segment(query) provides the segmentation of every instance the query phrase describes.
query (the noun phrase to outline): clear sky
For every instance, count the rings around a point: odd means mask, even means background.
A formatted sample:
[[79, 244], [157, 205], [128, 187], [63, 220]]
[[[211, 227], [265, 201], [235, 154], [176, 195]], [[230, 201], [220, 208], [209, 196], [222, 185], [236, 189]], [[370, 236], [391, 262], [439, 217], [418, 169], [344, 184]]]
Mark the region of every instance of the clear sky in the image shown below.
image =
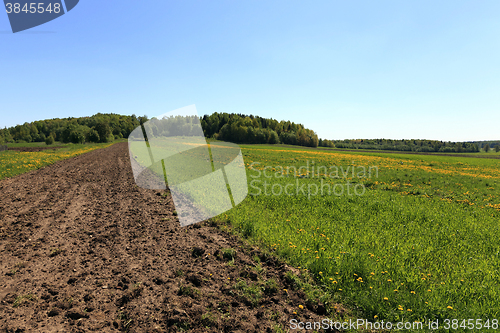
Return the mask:
[[6, 13], [0, 15], [0, 127], [11, 126], [40, 119], [88, 116], [99, 112], [155, 116], [195, 103], [200, 115], [221, 112], [251, 114], [296, 122], [316, 131], [321, 138], [332, 139], [360, 138], [427, 139], [459, 141], [500, 139], [500, 1], [350, 1], [303, 1], [237, 0], [115, 1], [82, 0], [72, 11], [55, 20], [24, 32], [12, 34]]

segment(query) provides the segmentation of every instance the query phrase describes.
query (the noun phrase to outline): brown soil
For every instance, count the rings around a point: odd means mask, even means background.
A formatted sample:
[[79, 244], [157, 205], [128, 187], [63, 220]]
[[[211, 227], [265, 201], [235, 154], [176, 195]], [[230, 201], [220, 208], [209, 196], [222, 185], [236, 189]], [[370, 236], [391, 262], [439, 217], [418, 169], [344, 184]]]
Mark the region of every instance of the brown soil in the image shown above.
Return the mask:
[[[17, 177], [0, 181], [0, 332], [175, 332], [179, 331], [202, 332], [273, 332], [277, 322], [288, 331], [290, 319], [295, 318], [301, 321], [319, 321], [325, 317], [325, 306], [304, 301], [306, 297], [301, 290], [293, 291], [283, 276], [288, 271], [301, 274], [296, 270], [244, 243], [208, 222], [182, 228], [174, 215], [171, 197], [168, 192], [139, 189], [134, 182], [126, 143], [119, 143], [105, 149], [96, 150]], [[249, 285], [262, 284], [274, 278], [278, 283], [277, 289], [263, 288], [262, 298], [253, 303], [234, 286], [241, 280]], [[236, 249], [234, 264], [221, 251], [225, 248]], [[255, 268], [254, 254], [263, 259], [263, 272]]]
[[39, 152], [45, 150], [53, 149], [64, 148], [63, 146], [48, 146], [46, 147], [9, 147], [8, 150], [23, 152]]

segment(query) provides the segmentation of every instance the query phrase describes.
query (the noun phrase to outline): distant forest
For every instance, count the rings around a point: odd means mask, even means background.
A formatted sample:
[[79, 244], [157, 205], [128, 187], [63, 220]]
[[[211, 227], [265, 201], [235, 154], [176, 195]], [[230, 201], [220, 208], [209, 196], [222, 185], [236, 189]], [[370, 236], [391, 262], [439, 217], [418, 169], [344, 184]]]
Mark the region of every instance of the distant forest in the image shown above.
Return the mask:
[[430, 140], [401, 140], [379, 139], [365, 140], [367, 139], [359, 139], [355, 140], [334, 140], [333, 142], [336, 148], [353, 149], [370, 149], [385, 150], [402, 151], [425, 152], [443, 152], [447, 153], [456, 152], [478, 152], [483, 148], [487, 148], [486, 145], [490, 148], [494, 148], [498, 151], [500, 148], [500, 141], [465, 142], [453, 142]]
[[477, 141], [475, 142], [479, 147], [480, 148], [488, 150], [489, 147], [489, 149], [493, 149], [497, 152], [499, 152], [500, 150], [500, 140], [494, 140], [492, 141]]
[[[128, 116], [113, 114], [99, 114], [90, 117], [55, 119], [36, 121], [8, 128], [0, 129], [0, 144], [12, 142], [44, 142], [51, 144], [56, 141], [65, 143], [108, 142], [121, 138], [128, 138], [129, 134], [138, 126], [149, 121], [146, 116], [138, 117], [134, 115]], [[280, 121], [254, 116], [248, 116], [240, 114], [216, 113], [199, 118], [206, 137], [238, 143], [245, 143], [276, 144], [280, 143], [313, 147], [317, 147], [319, 142], [317, 134], [312, 130], [305, 128], [302, 124], [298, 124], [288, 121]], [[160, 136], [165, 134], [160, 120], [152, 118], [147, 124], [153, 134]], [[333, 148], [333, 143], [328, 140], [322, 140], [321, 145]]]
[[132, 131], [143, 122], [147, 121], [147, 117], [126, 116], [114, 114], [103, 114], [99, 113], [90, 117], [54, 119], [36, 121], [8, 128], [0, 129], [0, 144], [12, 142], [45, 142], [50, 145], [56, 141], [65, 143], [108, 142], [121, 138], [127, 138]]
[[[206, 137], [231, 142], [253, 144], [283, 144], [313, 147], [325, 147], [351, 149], [367, 149], [420, 152], [478, 152], [482, 149], [500, 151], [500, 141], [456, 142], [450, 142], [430, 140], [397, 140], [383, 139], [331, 140], [319, 139], [314, 131], [306, 128], [301, 124], [256, 116], [231, 113], [214, 113], [200, 118], [203, 131]], [[90, 117], [54, 119], [36, 121], [8, 128], [0, 129], [0, 144], [15, 142], [45, 142], [50, 145], [56, 141], [65, 143], [108, 142], [122, 138], [128, 138], [129, 134], [137, 127], [147, 122], [152, 134], [158, 136], [165, 135], [167, 131], [173, 131], [162, 126], [162, 121], [154, 118], [148, 122], [147, 116], [128, 116], [113, 114], [103, 114], [99, 113]]]

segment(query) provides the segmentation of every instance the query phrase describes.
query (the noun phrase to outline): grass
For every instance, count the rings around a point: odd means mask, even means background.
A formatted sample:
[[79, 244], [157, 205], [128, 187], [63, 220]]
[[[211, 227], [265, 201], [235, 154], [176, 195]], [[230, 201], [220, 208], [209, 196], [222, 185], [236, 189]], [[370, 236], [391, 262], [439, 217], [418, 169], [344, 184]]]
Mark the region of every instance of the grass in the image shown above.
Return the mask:
[[256, 307], [259, 303], [263, 296], [263, 292], [262, 287], [259, 283], [251, 283], [253, 282], [248, 283], [244, 280], [238, 280], [236, 284], [233, 287], [239, 297], [249, 306]]
[[50, 252], [49, 257], [53, 257], [58, 255], [59, 254], [63, 252], [61, 249], [57, 248], [53, 249]]
[[[481, 157], [496, 158], [500, 158], [500, 152], [495, 152], [494, 148], [487, 152], [483, 150], [477, 152], [428, 152], [422, 153], [411, 151], [406, 152], [401, 152], [393, 150], [370, 149], [364, 148], [359, 148], [360, 151], [363, 151], [371, 153], [381, 153], [386, 155], [391, 154], [401, 154], [426, 155], [430, 156], [435, 155], [435, 156], [444, 155], [455, 156], [457, 155], [465, 157]], [[304, 149], [322, 150], [329, 150], [329, 151], [342, 153], [343, 152], [355, 151], [359, 150], [355, 148], [342, 148], [320, 147], [315, 148], [306, 148]], [[263, 149], [274, 149], [278, 148], [282, 149], [284, 148], [293, 149], [297, 149], [298, 146], [281, 144], [277, 145], [262, 145], [258, 144], [257, 146]], [[217, 142], [217, 140], [212, 140], [212, 142]], [[298, 148], [303, 149], [305, 148]]]
[[188, 296], [192, 298], [197, 298], [199, 295], [200, 297], [200, 291], [197, 289], [193, 287], [184, 285], [180, 285], [178, 293], [178, 295], [184, 296]]
[[224, 260], [233, 261], [236, 257], [236, 250], [235, 250], [231, 248], [224, 248], [220, 251], [222, 252], [222, 257]]
[[130, 318], [129, 314], [125, 312], [121, 311], [117, 313], [117, 320], [121, 322], [122, 323], [122, 327], [124, 331], [129, 331], [130, 328], [133, 323], [133, 318]]
[[17, 296], [15, 300], [14, 299], [13, 307], [16, 308], [28, 302], [35, 301], [37, 300], [37, 297], [35, 295], [31, 294], [28, 294], [24, 295]]
[[278, 293], [279, 285], [275, 279], [272, 278], [267, 280], [263, 279], [259, 279], [256, 281], [248, 282], [242, 279], [237, 279], [236, 283], [232, 286], [233, 294], [236, 294], [245, 304], [249, 306], [254, 307], [258, 306], [264, 295], [271, 296]]
[[207, 312], [202, 315], [201, 320], [202, 324], [207, 328], [212, 327], [217, 325], [217, 319], [215, 315], [210, 312]]
[[[50, 149], [38, 152], [29, 152], [7, 151], [0, 152], [0, 180], [12, 177], [53, 164], [58, 161], [86, 153], [96, 149], [103, 148], [110, 146], [113, 143], [87, 144], [65, 144], [55, 143], [54, 146], [63, 146], [62, 148]], [[19, 143], [17, 144], [9, 144], [8, 147], [37, 147], [39, 146], [46, 147], [45, 143]]]
[[[500, 257], [500, 245], [496, 240], [499, 232], [500, 204], [500, 160], [444, 156], [324, 151], [308, 149], [251, 145], [242, 147], [249, 183], [249, 195], [241, 204], [217, 218], [232, 224], [241, 235], [260, 243], [304, 272], [310, 272], [327, 293], [347, 305], [361, 309], [366, 317], [387, 320], [421, 321], [450, 318], [497, 318], [500, 314]], [[241, 283], [239, 290], [252, 296], [252, 287]], [[345, 190], [342, 195], [328, 193], [328, 184], [331, 189]], [[288, 184], [288, 194], [283, 191]], [[358, 195], [353, 193], [357, 185]]]

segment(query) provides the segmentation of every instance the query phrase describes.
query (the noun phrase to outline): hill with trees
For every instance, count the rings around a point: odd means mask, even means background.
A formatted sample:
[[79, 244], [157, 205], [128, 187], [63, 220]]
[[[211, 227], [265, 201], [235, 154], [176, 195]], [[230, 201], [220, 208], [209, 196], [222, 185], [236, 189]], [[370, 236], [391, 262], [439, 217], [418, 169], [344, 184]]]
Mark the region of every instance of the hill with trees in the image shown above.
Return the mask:
[[[250, 115], [221, 113], [214, 113], [211, 115], [205, 115], [199, 119], [202, 127], [204, 136], [208, 138], [237, 143], [252, 144], [279, 144], [279, 143], [312, 147], [317, 147], [320, 141], [316, 133], [300, 124], [288, 121], [282, 121]], [[196, 117], [187, 117], [177, 116], [161, 119], [152, 118], [144, 127], [145, 131], [150, 135], [160, 137], [186, 135], [198, 135], [194, 124], [198, 123]], [[324, 140], [320, 142], [326, 146], [330, 141]]]
[[[127, 116], [112, 114], [103, 114], [99, 113], [90, 117], [54, 119], [36, 121], [8, 128], [0, 129], [0, 144], [12, 142], [45, 142], [51, 144], [56, 141], [65, 143], [106, 142], [121, 138], [128, 138], [129, 134], [137, 127], [147, 122], [152, 134], [158, 136], [165, 135], [169, 130], [172, 134], [176, 130], [164, 127], [168, 124], [160, 119], [153, 118], [148, 122], [148, 117]], [[280, 143], [312, 147], [317, 147], [319, 143], [326, 146], [334, 146], [329, 140], [319, 140], [316, 133], [300, 124], [288, 121], [281, 121], [255, 116], [248, 116], [240, 114], [215, 113], [200, 118], [201, 124], [206, 137], [237, 143], [245, 143], [276, 144]]]
[[130, 132], [147, 120], [147, 116], [139, 117], [134, 115], [128, 116], [113, 114], [103, 114], [99, 113], [90, 117], [54, 119], [36, 121], [8, 128], [0, 129], [0, 144], [12, 142], [45, 142], [50, 145], [55, 141], [66, 143], [103, 142], [109, 142], [121, 138], [127, 138]]
[[288, 121], [282, 121], [250, 115], [221, 113], [214, 113], [211, 115], [206, 115], [200, 119], [206, 137], [237, 143], [264, 144], [277, 144], [279, 143], [312, 147], [317, 147], [319, 143], [318, 135], [312, 130], [305, 128], [304, 125]]

